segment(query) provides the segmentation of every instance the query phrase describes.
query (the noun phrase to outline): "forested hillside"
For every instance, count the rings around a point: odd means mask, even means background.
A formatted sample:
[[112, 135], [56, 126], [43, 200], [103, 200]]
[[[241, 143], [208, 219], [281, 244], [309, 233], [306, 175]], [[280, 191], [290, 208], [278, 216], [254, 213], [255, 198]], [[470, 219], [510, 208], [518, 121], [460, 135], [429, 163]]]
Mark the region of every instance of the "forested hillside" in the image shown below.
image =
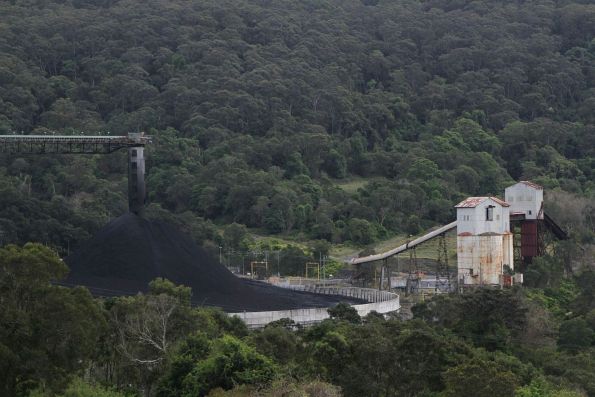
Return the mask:
[[[95, 299], [86, 288], [60, 286], [69, 270], [62, 258], [107, 223], [127, 211], [126, 153], [103, 156], [33, 156], [0, 154], [0, 397], [92, 396], [329, 397], [594, 397], [595, 391], [595, 9], [593, 0], [296, 0], [0, 0], [0, 134], [124, 134], [143, 130], [154, 138], [147, 150], [148, 218], [168, 220], [220, 255], [277, 240], [276, 271], [284, 275], [301, 273], [314, 254], [328, 273], [340, 271], [341, 264], [324, 260], [330, 248], [365, 249], [383, 237], [399, 238], [454, 219], [452, 205], [467, 195], [500, 195], [513, 180], [528, 179], [545, 186], [547, 212], [569, 232], [570, 239], [558, 243], [524, 270], [524, 286], [439, 295], [412, 307], [412, 321], [403, 321], [399, 314], [360, 316], [345, 303], [329, 309], [331, 318], [304, 330], [287, 318], [250, 332], [239, 319], [212, 308], [192, 307], [192, 289], [157, 278], [144, 294]], [[218, 289], [222, 279], [203, 273], [192, 275]], [[101, 246], [115, 251], [117, 244], [142, 250], [118, 237]], [[166, 242], [184, 250], [175, 232]]]
[[106, 299], [93, 299], [85, 287], [67, 288], [49, 283], [64, 276], [68, 269], [55, 253], [42, 245], [29, 243], [22, 247], [10, 246], [0, 248], [0, 397], [21, 397], [315, 397], [595, 397], [595, 271], [586, 271], [578, 277], [560, 278], [558, 264], [550, 263], [546, 288], [481, 289], [463, 294], [439, 295], [413, 308], [414, 320], [403, 321], [392, 315], [388, 320], [374, 311], [362, 319], [353, 308], [343, 303], [328, 310], [331, 318], [303, 330], [289, 319], [277, 320], [261, 330], [249, 331], [240, 319], [211, 308], [191, 307], [191, 289], [162, 279], [154, 279], [147, 294]]
[[[585, 197], [590, 211], [595, 187], [595, 6], [589, 1], [513, 1], [243, 0], [149, 0], [16, 0], [0, 3], [0, 133], [42, 133], [46, 131], [122, 134], [142, 130], [155, 137], [149, 152], [148, 179], [152, 215], [182, 219], [197, 240], [217, 239], [214, 224], [240, 223], [264, 233], [294, 235], [301, 238], [365, 244], [393, 233], [412, 233], [452, 218], [451, 205], [467, 194], [499, 194], [514, 179], [527, 179]], [[125, 160], [122, 153], [103, 157], [30, 157], [0, 156], [0, 239], [5, 242], [41, 241], [66, 249], [77, 245], [101, 225], [126, 210]], [[370, 181], [356, 192], [341, 189], [338, 184], [356, 176]], [[584, 238], [593, 239], [591, 220]]]

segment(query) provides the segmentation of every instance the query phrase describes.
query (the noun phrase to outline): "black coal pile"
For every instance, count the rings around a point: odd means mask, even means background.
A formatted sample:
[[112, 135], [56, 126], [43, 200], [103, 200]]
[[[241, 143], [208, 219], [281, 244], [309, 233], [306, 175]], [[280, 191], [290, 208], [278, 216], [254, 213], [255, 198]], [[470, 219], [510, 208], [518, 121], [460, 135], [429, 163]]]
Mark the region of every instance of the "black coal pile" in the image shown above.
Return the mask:
[[227, 311], [259, 311], [291, 309], [313, 307], [326, 307], [342, 301], [354, 303], [359, 301], [343, 297], [327, 296], [289, 290], [258, 282], [241, 279], [235, 276], [198, 246], [188, 237], [170, 224], [160, 221], [151, 221], [130, 213], [113, 220], [78, 250], [65, 259], [71, 271], [65, 284], [85, 285], [96, 295], [105, 296], [128, 295], [146, 291], [150, 281], [158, 277], [163, 277], [177, 284], [181, 284], [192, 288], [192, 300], [195, 305], [218, 306]]

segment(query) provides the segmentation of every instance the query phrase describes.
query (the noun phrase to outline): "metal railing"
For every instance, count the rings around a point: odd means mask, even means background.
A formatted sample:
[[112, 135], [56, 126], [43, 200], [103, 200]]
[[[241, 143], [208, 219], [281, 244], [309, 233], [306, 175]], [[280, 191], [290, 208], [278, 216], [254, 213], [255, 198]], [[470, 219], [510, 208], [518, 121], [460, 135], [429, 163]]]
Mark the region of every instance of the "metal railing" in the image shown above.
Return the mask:
[[0, 135], [0, 152], [9, 153], [38, 154], [48, 153], [65, 154], [93, 154], [110, 153], [123, 148], [143, 146], [151, 142], [151, 138], [141, 133], [131, 133], [125, 136], [120, 136], [98, 135], [93, 136], [79, 135], [55, 135], [51, 134], [43, 135]]

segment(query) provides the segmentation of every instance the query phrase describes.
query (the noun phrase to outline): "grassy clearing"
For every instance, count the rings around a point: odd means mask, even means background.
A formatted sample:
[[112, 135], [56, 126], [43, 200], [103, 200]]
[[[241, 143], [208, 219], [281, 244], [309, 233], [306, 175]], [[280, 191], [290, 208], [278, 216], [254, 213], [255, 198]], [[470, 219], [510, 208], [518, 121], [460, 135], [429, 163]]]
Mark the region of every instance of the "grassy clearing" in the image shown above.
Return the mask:
[[[424, 234], [420, 234], [419, 236], [411, 237], [404, 235], [397, 235], [377, 243], [372, 246], [376, 253], [381, 253], [395, 248]], [[418, 258], [437, 259], [439, 243], [439, 239], [434, 239], [417, 246], [416, 253]], [[331, 256], [341, 259], [356, 256], [365, 248], [342, 244], [332, 247], [331, 252]], [[446, 234], [446, 241], [449, 258], [456, 258], [456, 235], [453, 231]], [[399, 255], [408, 257], [407, 252]]]
[[350, 194], [356, 193], [358, 189], [363, 187], [373, 179], [367, 178], [351, 178], [344, 180], [335, 180], [334, 182], [336, 186], [337, 186], [346, 192]]
[[296, 246], [304, 250], [308, 250], [308, 241], [297, 241], [293, 239], [277, 236], [264, 236], [252, 233], [250, 233], [254, 240], [254, 245], [263, 249], [278, 250], [284, 249], [289, 246]]

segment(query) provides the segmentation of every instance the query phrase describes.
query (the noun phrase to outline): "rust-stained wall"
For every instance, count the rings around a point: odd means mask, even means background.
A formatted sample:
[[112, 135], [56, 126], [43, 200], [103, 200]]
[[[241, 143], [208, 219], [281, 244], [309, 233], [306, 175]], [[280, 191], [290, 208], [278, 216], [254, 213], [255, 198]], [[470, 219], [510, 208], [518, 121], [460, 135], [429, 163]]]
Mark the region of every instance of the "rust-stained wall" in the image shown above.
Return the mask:
[[513, 268], [512, 260], [513, 256], [512, 235], [509, 233], [500, 235], [496, 234], [480, 235], [476, 236], [472, 235], [459, 235], [457, 241], [458, 278], [459, 282], [462, 286], [485, 285], [501, 285], [502, 281], [502, 276], [505, 272], [505, 265]]
[[514, 248], [513, 244], [514, 238], [514, 233], [508, 233], [503, 235], [503, 266], [509, 266], [510, 270], [514, 270]]
[[527, 220], [521, 221], [521, 256], [526, 257], [534, 257], [539, 255], [539, 247], [538, 238], [537, 221]]
[[[513, 270], [513, 235], [510, 229], [510, 216], [509, 205], [496, 197], [470, 197], [457, 205], [457, 246], [458, 280], [460, 286], [499, 285], [511, 283], [512, 278], [504, 276], [509, 274], [508, 269]], [[493, 208], [492, 216], [489, 220], [487, 210], [489, 206]]]

